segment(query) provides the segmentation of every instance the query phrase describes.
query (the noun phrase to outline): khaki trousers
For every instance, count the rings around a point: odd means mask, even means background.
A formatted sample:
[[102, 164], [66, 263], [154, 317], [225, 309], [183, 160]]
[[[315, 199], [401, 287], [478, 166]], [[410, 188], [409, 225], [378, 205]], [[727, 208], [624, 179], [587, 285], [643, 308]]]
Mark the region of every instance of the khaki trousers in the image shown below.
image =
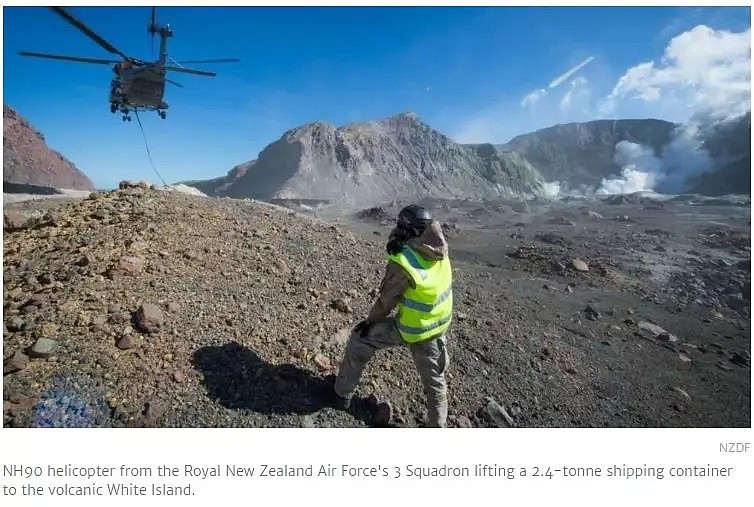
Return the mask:
[[377, 350], [398, 346], [408, 346], [422, 382], [428, 411], [427, 427], [446, 427], [448, 409], [446, 381], [444, 375], [449, 363], [449, 357], [447, 349], [447, 340], [445, 335], [417, 344], [410, 344], [404, 341], [397, 330], [395, 316], [371, 325], [367, 335], [362, 337], [357, 333], [352, 333], [348, 341], [335, 383], [335, 392], [342, 397], [350, 397], [355, 390], [365, 367]]

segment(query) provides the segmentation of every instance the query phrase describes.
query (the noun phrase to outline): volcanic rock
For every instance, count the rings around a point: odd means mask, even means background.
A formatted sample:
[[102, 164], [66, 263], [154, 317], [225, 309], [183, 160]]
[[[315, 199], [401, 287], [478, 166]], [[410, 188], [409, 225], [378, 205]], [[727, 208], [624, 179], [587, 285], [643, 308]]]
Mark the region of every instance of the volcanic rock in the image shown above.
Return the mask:
[[381, 207], [373, 207], [360, 211], [356, 216], [361, 219], [367, 219], [383, 223], [391, 222], [395, 220], [393, 216], [392, 216]]
[[39, 338], [35, 343], [29, 350], [29, 356], [37, 358], [47, 358], [53, 354], [57, 347], [57, 341], [52, 339], [46, 338]]
[[119, 349], [124, 350], [131, 349], [134, 345], [134, 339], [131, 333], [122, 335], [120, 339], [118, 340], [116, 345]]
[[29, 361], [29, 357], [21, 351], [17, 350], [4, 364], [3, 369], [3, 373], [6, 374], [14, 373], [23, 370], [28, 365]]
[[139, 330], [146, 333], [154, 333], [160, 330], [166, 320], [161, 309], [157, 306], [151, 303], [141, 304], [138, 310], [136, 316], [137, 325]]
[[325, 370], [329, 370], [331, 367], [331, 362], [328, 357], [321, 354], [316, 354], [314, 358], [315, 363], [320, 369]]
[[571, 265], [576, 271], [583, 272], [587, 272], [589, 271], [589, 267], [587, 263], [580, 259], [576, 258], [571, 261]]
[[15, 211], [4, 211], [4, 230], [12, 231], [22, 229], [27, 227], [31, 225], [32, 219], [31, 217], [25, 214]]
[[350, 305], [350, 298], [340, 298], [332, 301], [331, 303], [331, 307], [341, 312], [346, 313], [352, 313], [352, 309]]
[[126, 274], [133, 275], [137, 274], [141, 271], [144, 265], [144, 261], [141, 257], [132, 255], [122, 256], [119, 262], [120, 271]]
[[6, 326], [9, 331], [14, 332], [23, 330], [27, 323], [20, 317], [16, 316], [11, 316], [6, 322]]
[[515, 422], [503, 406], [498, 403], [493, 399], [489, 398], [486, 406], [484, 409], [485, 416], [492, 422], [499, 427], [508, 427], [510, 428], [515, 427]]

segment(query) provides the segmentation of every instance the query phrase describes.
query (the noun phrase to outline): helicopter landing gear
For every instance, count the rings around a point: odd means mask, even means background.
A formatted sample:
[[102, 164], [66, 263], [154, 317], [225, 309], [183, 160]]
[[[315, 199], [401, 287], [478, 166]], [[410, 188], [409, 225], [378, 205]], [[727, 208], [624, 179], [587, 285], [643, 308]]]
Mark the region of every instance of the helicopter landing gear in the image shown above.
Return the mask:
[[122, 107], [117, 103], [113, 102], [110, 106], [110, 110], [113, 114], [119, 111], [122, 113], [122, 121], [126, 122], [127, 121], [131, 122], [130, 112], [128, 108]]
[[160, 110], [159, 112], [158, 110], [158, 116], [163, 119], [166, 119], [166, 111], [164, 111]]

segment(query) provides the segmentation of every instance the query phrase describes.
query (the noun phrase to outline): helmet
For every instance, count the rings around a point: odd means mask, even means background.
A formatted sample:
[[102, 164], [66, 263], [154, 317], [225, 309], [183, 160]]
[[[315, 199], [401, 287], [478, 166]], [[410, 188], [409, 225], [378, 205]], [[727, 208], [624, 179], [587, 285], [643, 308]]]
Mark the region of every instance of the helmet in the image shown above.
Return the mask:
[[427, 227], [431, 224], [432, 218], [428, 210], [418, 205], [410, 205], [403, 208], [398, 215], [397, 227], [404, 230], [409, 233], [409, 237], [417, 237], [422, 234]]

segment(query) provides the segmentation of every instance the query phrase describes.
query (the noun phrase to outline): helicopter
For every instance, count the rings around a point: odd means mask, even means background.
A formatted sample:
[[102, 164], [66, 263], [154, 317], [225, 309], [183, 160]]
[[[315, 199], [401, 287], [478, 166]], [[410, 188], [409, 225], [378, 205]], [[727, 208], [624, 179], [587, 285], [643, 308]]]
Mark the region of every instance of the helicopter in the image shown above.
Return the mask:
[[115, 75], [111, 83], [109, 97], [111, 113], [121, 112], [123, 121], [131, 121], [130, 112], [135, 111], [156, 111], [161, 119], [165, 119], [168, 106], [164, 99], [166, 82], [182, 88], [182, 85], [165, 77], [168, 71], [202, 76], [215, 77], [217, 73], [183, 67], [185, 63], [205, 63], [238, 62], [238, 58], [221, 58], [178, 62], [168, 56], [167, 39], [174, 36], [169, 24], [162, 26], [156, 22], [156, 8], [152, 6], [151, 21], [146, 30], [152, 37], [153, 48], [155, 35], [160, 36], [160, 50], [159, 59], [151, 62], [129, 56], [119, 50], [100, 36], [62, 7], [49, 7], [52, 11], [59, 15], [107, 51], [120, 56], [121, 60], [69, 56], [25, 51], [18, 52], [23, 56], [62, 60], [96, 64], [113, 65], [112, 69]]

